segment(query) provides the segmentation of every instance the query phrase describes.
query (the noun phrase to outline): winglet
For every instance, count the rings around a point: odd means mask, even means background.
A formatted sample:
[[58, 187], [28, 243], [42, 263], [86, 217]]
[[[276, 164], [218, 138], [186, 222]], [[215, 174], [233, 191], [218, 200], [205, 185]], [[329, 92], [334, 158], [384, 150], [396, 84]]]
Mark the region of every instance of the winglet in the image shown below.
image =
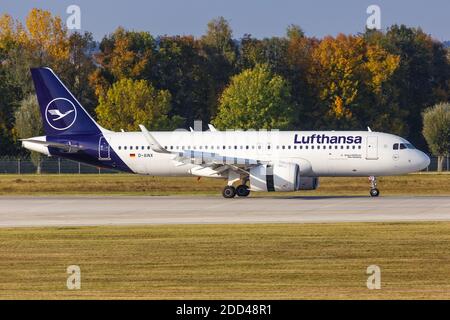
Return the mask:
[[368, 131], [368, 132], [372, 132], [371, 128], [369, 127], [367, 127]]
[[139, 125], [139, 127], [143, 133], [146, 139], [153, 151], [160, 153], [171, 153], [168, 151], [159, 144], [158, 142], [150, 133], [145, 127], [144, 125]]

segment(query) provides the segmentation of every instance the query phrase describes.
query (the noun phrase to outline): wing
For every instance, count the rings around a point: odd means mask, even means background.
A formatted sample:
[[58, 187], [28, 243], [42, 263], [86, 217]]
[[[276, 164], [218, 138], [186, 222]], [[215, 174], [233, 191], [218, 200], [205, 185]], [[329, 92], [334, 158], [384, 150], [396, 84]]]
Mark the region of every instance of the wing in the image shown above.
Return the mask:
[[[174, 155], [173, 161], [175, 162], [176, 166], [180, 166], [188, 164], [198, 165], [195, 170], [191, 170], [193, 174], [205, 176], [206, 175], [211, 176], [224, 175], [231, 170], [241, 173], [248, 174], [248, 170], [252, 167], [260, 165], [266, 162], [259, 159], [235, 157], [219, 153], [214, 153], [191, 150], [183, 150], [180, 152], [172, 152], [165, 149], [151, 134], [143, 125], [140, 125], [141, 130], [152, 148], [154, 152], [170, 154]], [[207, 174], [204, 172], [210, 172]]]

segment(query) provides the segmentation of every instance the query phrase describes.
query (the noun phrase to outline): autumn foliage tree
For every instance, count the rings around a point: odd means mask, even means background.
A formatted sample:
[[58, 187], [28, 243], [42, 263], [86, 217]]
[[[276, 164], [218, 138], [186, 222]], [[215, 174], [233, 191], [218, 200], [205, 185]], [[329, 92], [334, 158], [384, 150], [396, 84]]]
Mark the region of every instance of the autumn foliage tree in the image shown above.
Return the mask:
[[380, 115], [378, 110], [371, 108], [371, 104], [377, 100], [377, 96], [382, 94], [383, 85], [393, 74], [399, 65], [399, 57], [389, 53], [379, 46], [368, 44], [362, 36], [348, 36], [341, 34], [335, 38], [326, 36], [312, 52], [313, 63], [310, 82], [318, 89], [317, 105], [328, 126], [336, 128], [347, 129], [369, 125]]
[[221, 128], [289, 128], [305, 130], [334, 129], [365, 129], [368, 125], [374, 130], [398, 134], [408, 139], [421, 149], [425, 149], [426, 143], [422, 133], [422, 113], [428, 106], [450, 101], [450, 62], [448, 49], [419, 28], [394, 25], [383, 31], [367, 30], [357, 35], [341, 35], [319, 39], [307, 36], [299, 26], [289, 25], [284, 36], [270, 37], [259, 39], [247, 34], [241, 39], [234, 39], [230, 22], [221, 16], [208, 22], [203, 36], [179, 35], [153, 35], [146, 31], [131, 31], [120, 27], [97, 43], [88, 31], [82, 34], [68, 30], [61, 19], [44, 10], [32, 9], [23, 23], [6, 14], [0, 16], [0, 150], [2, 154], [18, 155], [25, 153], [16, 138], [14, 124], [22, 103], [34, 90], [29, 71], [29, 67], [50, 66], [92, 115], [99, 118], [102, 124], [115, 130], [122, 129], [136, 130], [140, 121], [152, 129], [166, 129], [181, 126], [191, 126], [194, 120], [201, 119], [205, 124], [212, 120]]

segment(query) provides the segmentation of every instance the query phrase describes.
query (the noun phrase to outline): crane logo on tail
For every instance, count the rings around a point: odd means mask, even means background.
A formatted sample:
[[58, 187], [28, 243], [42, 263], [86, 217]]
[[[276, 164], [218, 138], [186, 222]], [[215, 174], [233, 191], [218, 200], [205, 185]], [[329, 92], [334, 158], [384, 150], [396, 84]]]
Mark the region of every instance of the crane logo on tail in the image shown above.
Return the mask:
[[56, 130], [60, 130], [60, 131], [69, 129], [74, 123], [76, 119], [77, 115], [77, 111], [73, 103], [69, 100], [65, 98], [56, 98], [49, 102], [46, 108], [45, 113], [46, 120], [49, 126]]

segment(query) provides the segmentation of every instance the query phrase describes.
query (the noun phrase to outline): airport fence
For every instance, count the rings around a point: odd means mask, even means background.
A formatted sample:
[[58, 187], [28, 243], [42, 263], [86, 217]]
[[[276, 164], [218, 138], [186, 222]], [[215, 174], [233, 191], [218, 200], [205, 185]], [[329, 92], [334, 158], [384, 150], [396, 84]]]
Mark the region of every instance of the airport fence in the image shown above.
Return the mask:
[[[41, 173], [50, 174], [106, 174], [116, 173], [119, 171], [102, 168], [60, 158], [45, 158], [40, 161]], [[0, 159], [0, 174], [33, 174], [37, 172], [37, 165], [33, 163], [30, 159]]]
[[[96, 167], [73, 161], [60, 158], [43, 158], [40, 163], [41, 169], [41, 173], [50, 174], [107, 174], [116, 173], [119, 171], [97, 167]], [[0, 158], [0, 174], [32, 174], [37, 172], [37, 167], [30, 159], [10, 158]], [[437, 170], [437, 157], [431, 157], [431, 163], [427, 168], [422, 171], [426, 172], [432, 172]], [[450, 160], [448, 156], [444, 160], [443, 171], [450, 171]]]

